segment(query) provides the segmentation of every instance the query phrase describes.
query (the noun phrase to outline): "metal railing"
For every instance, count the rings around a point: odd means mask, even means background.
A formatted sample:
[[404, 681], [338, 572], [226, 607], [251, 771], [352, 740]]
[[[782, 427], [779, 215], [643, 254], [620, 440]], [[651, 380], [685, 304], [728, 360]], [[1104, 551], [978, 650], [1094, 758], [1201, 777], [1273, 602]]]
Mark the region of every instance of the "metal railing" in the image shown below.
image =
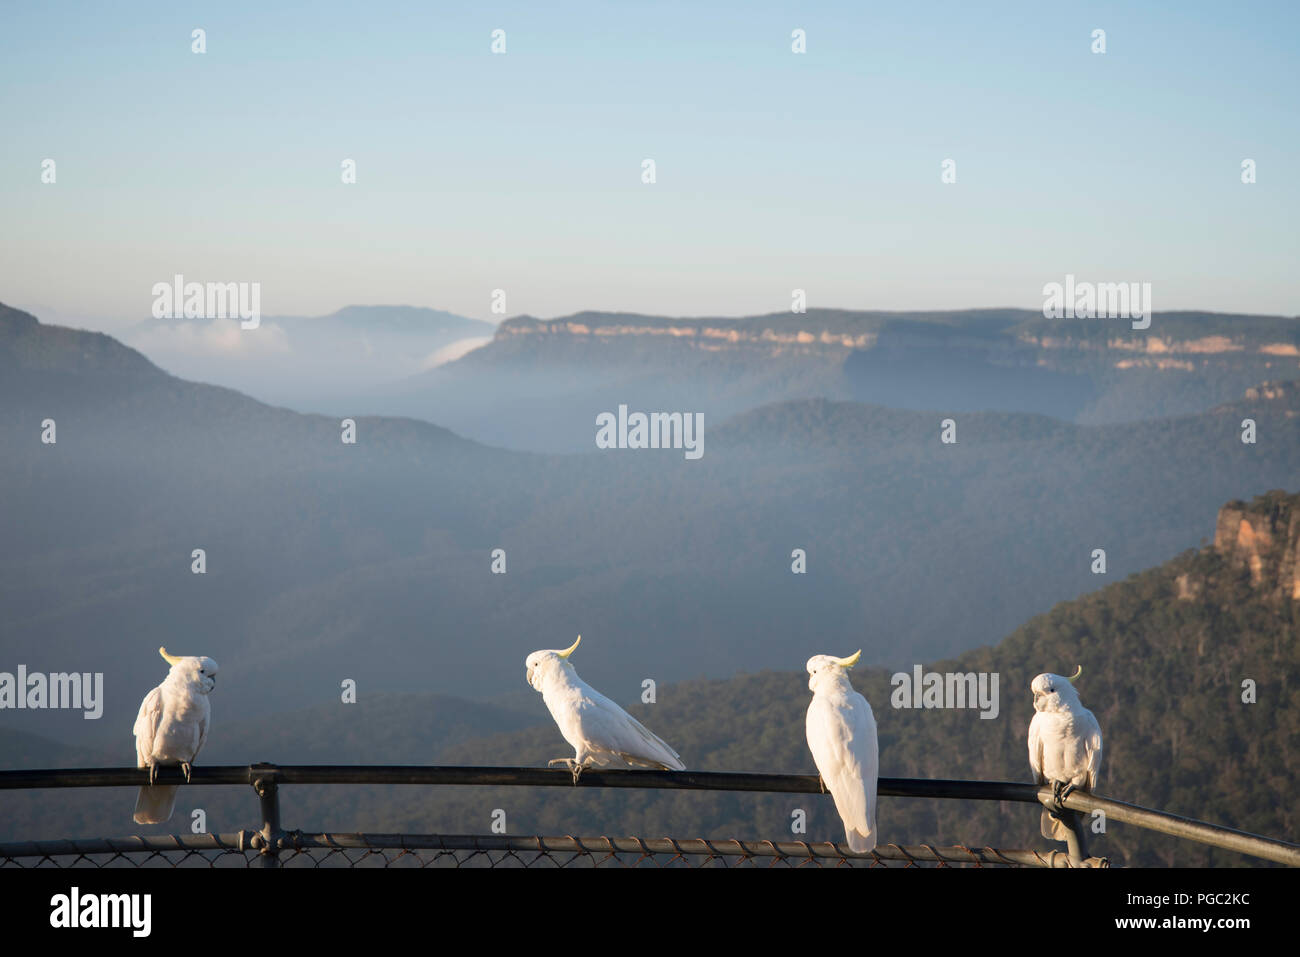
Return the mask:
[[[1078, 791], [1059, 800], [1051, 788], [1026, 783], [879, 778], [880, 796], [1017, 802], [1041, 805], [1056, 814], [1070, 827], [1069, 853], [984, 848], [882, 845], [870, 854], [856, 854], [844, 844], [758, 841], [448, 835], [363, 834], [306, 834], [281, 827], [279, 793], [280, 785], [373, 784], [626, 788], [797, 793], [822, 793], [818, 776], [701, 771], [585, 770], [576, 785], [568, 771], [536, 768], [456, 766], [251, 766], [193, 767], [189, 785], [251, 785], [260, 801], [262, 828], [218, 835], [185, 835], [0, 844], [0, 866], [33, 858], [42, 863], [57, 864], [56, 858], [73, 857], [73, 863], [104, 864], [96, 855], [140, 865], [156, 862], [218, 866], [217, 860], [243, 858], [242, 866], [331, 865], [340, 854], [350, 867], [365, 862], [380, 865], [530, 866], [544, 860], [562, 866], [616, 864], [755, 863], [846, 866], [986, 864], [1052, 867], [1108, 866], [1107, 860], [1088, 857], [1086, 831], [1080, 814], [1100, 810], [1108, 819], [1293, 866], [1300, 866], [1300, 845], [1211, 824]], [[149, 784], [145, 768], [0, 771], [0, 790], [81, 787], [137, 787]], [[159, 768], [156, 784], [187, 784], [179, 768]]]

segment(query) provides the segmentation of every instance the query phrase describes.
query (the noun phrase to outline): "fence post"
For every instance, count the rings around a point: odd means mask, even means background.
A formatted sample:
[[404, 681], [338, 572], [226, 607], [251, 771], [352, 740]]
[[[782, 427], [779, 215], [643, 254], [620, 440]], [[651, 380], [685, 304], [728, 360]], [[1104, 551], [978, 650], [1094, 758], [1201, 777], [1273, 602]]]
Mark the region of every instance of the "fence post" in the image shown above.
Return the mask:
[[262, 820], [259, 862], [259, 867], [278, 868], [279, 841], [282, 835], [277, 779], [279, 770], [277, 765], [263, 763], [250, 766], [249, 773], [253, 787], [259, 798]]
[[1072, 867], [1081, 867], [1088, 856], [1087, 831], [1083, 815], [1073, 810], [1063, 809], [1057, 812], [1067, 826], [1067, 833], [1066, 840]]

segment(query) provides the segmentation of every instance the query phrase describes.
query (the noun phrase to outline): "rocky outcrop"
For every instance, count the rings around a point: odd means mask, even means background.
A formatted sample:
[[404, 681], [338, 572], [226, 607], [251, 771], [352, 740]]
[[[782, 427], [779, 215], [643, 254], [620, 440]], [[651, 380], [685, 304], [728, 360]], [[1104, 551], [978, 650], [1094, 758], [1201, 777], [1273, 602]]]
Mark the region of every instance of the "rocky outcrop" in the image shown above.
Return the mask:
[[[1252, 583], [1258, 588], [1281, 599], [1300, 600], [1300, 496], [1277, 490], [1258, 497], [1250, 503], [1232, 502], [1220, 508], [1216, 524], [1214, 549], [1227, 560], [1248, 570]], [[1180, 585], [1180, 592], [1186, 590], [1188, 585]]]

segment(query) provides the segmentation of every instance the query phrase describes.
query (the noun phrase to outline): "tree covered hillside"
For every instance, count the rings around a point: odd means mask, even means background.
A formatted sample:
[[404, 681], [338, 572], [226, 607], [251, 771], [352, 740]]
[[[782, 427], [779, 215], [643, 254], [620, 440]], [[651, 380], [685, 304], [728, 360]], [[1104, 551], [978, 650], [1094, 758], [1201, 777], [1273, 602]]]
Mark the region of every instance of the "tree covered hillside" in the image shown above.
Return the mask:
[[[879, 725], [882, 776], [1028, 781], [1026, 734], [1032, 710], [1029, 682], [1040, 671], [1068, 673], [1081, 663], [1080, 695], [1102, 724], [1105, 746], [1100, 792], [1115, 798], [1293, 841], [1299, 830], [1293, 794], [1300, 777], [1300, 646], [1295, 639], [1300, 590], [1300, 496], [1274, 492], [1221, 509], [1214, 544], [1037, 616], [995, 646], [924, 666], [928, 672], [995, 672], [999, 677], [999, 714], [983, 720], [977, 710], [899, 709], [891, 706], [891, 675], [882, 669], [858, 670], [852, 679], [872, 704]], [[510, 833], [788, 838], [794, 808], [808, 811], [808, 840], [841, 840], [842, 831], [829, 797], [586, 789], [289, 787], [283, 793], [285, 825], [307, 829], [487, 833], [494, 809], [504, 809]], [[538, 766], [569, 753], [539, 696], [513, 696], [504, 712], [424, 695], [381, 699], [276, 717], [269, 735], [260, 719], [216, 728], [207, 762], [429, 763]], [[813, 773], [802, 726], [809, 695], [802, 672], [766, 672], [662, 686], [655, 704], [628, 707], [698, 769]], [[878, 815], [882, 841], [1048, 848], [1032, 806], [883, 798]], [[2, 794], [5, 838], [131, 833], [127, 792], [79, 791], [50, 800], [49, 793]], [[1236, 865], [1252, 860], [1115, 823], [1091, 848], [1122, 865]], [[185, 827], [187, 810], [203, 801], [212, 831], [254, 826], [257, 805], [247, 788], [183, 790], [176, 818], [158, 832]], [[818, 652], [849, 654], [859, 642], [848, 636], [828, 636], [820, 644], [791, 643], [792, 664]], [[627, 706], [639, 697], [639, 675], [601, 689]], [[40, 751], [30, 739], [11, 740], [12, 765], [30, 766]], [[574, 659], [579, 671], [605, 653], [591, 640]], [[127, 764], [128, 740], [104, 763]], [[1256, 701], [1244, 703], [1242, 682], [1255, 681]], [[523, 727], [531, 698], [533, 726]]]

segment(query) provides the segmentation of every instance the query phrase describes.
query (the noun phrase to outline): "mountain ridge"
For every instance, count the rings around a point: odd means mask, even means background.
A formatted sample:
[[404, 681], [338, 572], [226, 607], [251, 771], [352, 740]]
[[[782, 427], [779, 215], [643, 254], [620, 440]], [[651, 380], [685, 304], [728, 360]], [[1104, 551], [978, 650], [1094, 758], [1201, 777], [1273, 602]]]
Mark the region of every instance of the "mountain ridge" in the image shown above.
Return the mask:
[[674, 318], [592, 311], [546, 320], [524, 315], [503, 320], [491, 341], [459, 359], [411, 377], [373, 396], [375, 410], [429, 416], [435, 408], [446, 424], [470, 436], [504, 447], [570, 451], [581, 448], [594, 415], [622, 404], [645, 409], [700, 412], [716, 423], [770, 403], [815, 398], [868, 403], [913, 410], [1036, 412], [1081, 424], [1112, 424], [1200, 412], [1239, 396], [1245, 388], [1267, 380], [1300, 378], [1300, 320], [1286, 317], [1183, 312], [1155, 314], [1150, 329], [1139, 331], [1114, 320], [1049, 320], [1030, 310], [1003, 309], [899, 312], [810, 309], [807, 313], [717, 318]]
[[[1003, 413], [958, 414], [956, 445], [940, 442], [941, 415], [814, 401], [839, 417], [802, 421], [798, 404], [763, 413], [775, 426], [746, 433], [745, 419], [706, 434], [704, 458], [687, 462], [679, 451], [589, 450], [574, 456], [517, 452], [483, 446], [425, 422], [356, 416], [358, 442], [343, 444], [339, 419], [272, 408], [228, 389], [190, 383], [142, 366], [144, 375], [0, 377], [0, 486], [0, 591], [8, 655], [34, 669], [59, 670], [71, 656], [78, 670], [103, 671], [111, 689], [106, 721], [131, 723], [138, 667], [179, 635], [222, 663], [232, 707], [259, 713], [331, 697], [345, 675], [370, 690], [496, 695], [518, 683], [501, 665], [538, 647], [564, 647], [580, 632], [609, 649], [590, 665], [594, 682], [632, 674], [664, 681], [730, 673], [738, 659], [757, 670], [780, 665], [785, 643], [823, 633], [854, 634], [869, 663], [890, 664], [953, 653], [1003, 636], [1030, 615], [1180, 552], [1206, 533], [1196, 518], [1229, 498], [1282, 486], [1300, 471], [1300, 406], [1292, 390], [1267, 387], [1232, 412], [1099, 428]], [[22, 714], [22, 730], [60, 729], [63, 716]], [[1258, 419], [1258, 445], [1241, 444], [1238, 412]], [[1090, 572], [1090, 552], [1107, 551], [1109, 578]], [[429, 653], [439, 661], [427, 674], [401, 665]], [[58, 422], [58, 445], [39, 441], [46, 417]], [[82, 348], [38, 324], [52, 348]], [[206, 574], [190, 572], [195, 548], [207, 550]], [[490, 571], [496, 548], [509, 556], [506, 575]], [[807, 553], [806, 575], [792, 570], [795, 548]]]

